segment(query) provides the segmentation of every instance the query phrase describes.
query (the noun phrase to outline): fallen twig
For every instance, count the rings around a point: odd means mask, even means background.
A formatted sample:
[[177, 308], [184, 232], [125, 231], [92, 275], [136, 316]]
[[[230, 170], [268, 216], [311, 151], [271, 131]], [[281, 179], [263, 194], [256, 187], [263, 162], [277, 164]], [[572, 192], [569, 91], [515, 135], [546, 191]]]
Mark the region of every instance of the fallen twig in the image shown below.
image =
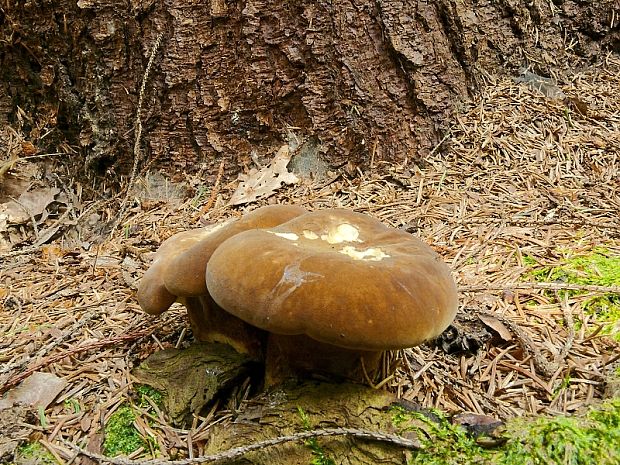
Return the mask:
[[561, 290], [572, 290], [594, 292], [620, 294], [620, 286], [608, 286], [590, 285], [563, 283], [524, 282], [522, 283], [497, 283], [481, 285], [460, 286], [459, 290], [463, 292], [475, 292], [497, 290], [533, 290], [535, 289], [560, 291]]
[[[96, 314], [92, 312], [81, 318], [67, 330], [60, 335], [56, 337], [49, 343], [38, 350], [36, 356], [40, 358], [46, 355], [50, 350], [64, 342], [69, 337], [75, 333], [80, 328], [89, 322]], [[27, 364], [27, 359], [23, 362], [12, 366], [9, 364], [0, 369], [0, 375], [16, 369], [20, 369]], [[92, 307], [100, 305], [98, 304], [93, 304]]]
[[130, 178], [126, 189], [125, 196], [121, 204], [116, 220], [111, 229], [110, 235], [113, 234], [118, 226], [122, 221], [128, 206], [128, 202], [138, 171], [139, 165], [142, 159], [142, 155], [140, 150], [140, 146], [142, 134], [142, 126], [141, 115], [146, 86], [154, 60], [155, 56], [159, 49], [163, 37], [163, 33], [159, 33], [153, 45], [145, 71], [140, 90], [136, 113], [136, 127], [134, 147], [134, 159]]
[[7, 252], [0, 255], [0, 265], [3, 265], [3, 261], [6, 259], [16, 257], [23, 255], [27, 255], [35, 253], [40, 251], [40, 247], [36, 246], [31, 246], [19, 250]]
[[616, 224], [607, 222], [598, 222], [587, 218], [581, 219], [556, 219], [558, 220], [550, 219], [539, 220], [528, 218], [510, 218], [506, 219], [502, 218], [466, 218], [468, 219], [457, 220], [456, 223], [469, 225], [476, 224], [505, 224], [527, 226], [531, 227], [540, 226], [584, 226], [603, 229], [616, 229], [620, 230], [620, 224]]
[[6, 383], [0, 387], [0, 395], [12, 388], [38, 370], [67, 357], [91, 350], [118, 344], [119, 343], [135, 340], [149, 335], [158, 327], [164, 323], [160, 322], [147, 328], [107, 339], [95, 342], [53, 355], [33, 365], [24, 371], [8, 379]]
[[493, 317], [497, 319], [506, 326], [507, 326], [519, 341], [523, 349], [527, 355], [531, 355], [535, 369], [549, 379], [555, 372], [559, 368], [560, 364], [556, 362], [549, 362], [542, 354], [537, 345], [532, 339], [529, 334], [513, 321], [499, 314], [489, 314], [483, 312], [482, 313]]
[[571, 309], [568, 303], [568, 296], [565, 294], [562, 298], [556, 290], [555, 294], [556, 300], [559, 302], [562, 309], [566, 327], [568, 332], [565, 342], [562, 348], [555, 359], [555, 363], [565, 363], [566, 358], [573, 345], [575, 338], [575, 327]]
[[198, 215], [195, 216], [193, 220], [195, 222], [202, 216], [206, 214], [213, 206], [216, 200], [224, 170], [224, 160], [220, 164], [214, 185], [213, 186], [212, 191], [209, 198], [205, 204], [201, 209]]
[[146, 460], [132, 460], [121, 458], [112, 458], [93, 453], [67, 441], [62, 441], [68, 446], [83, 455], [100, 463], [109, 463], [115, 465], [191, 465], [224, 460], [231, 460], [242, 456], [250, 452], [288, 442], [300, 441], [312, 438], [332, 436], [349, 436], [376, 441], [385, 442], [409, 449], [421, 449], [422, 445], [416, 440], [408, 439], [397, 435], [353, 428], [336, 428], [301, 432], [262, 441], [249, 445], [233, 448], [216, 454], [181, 460], [152, 459]]

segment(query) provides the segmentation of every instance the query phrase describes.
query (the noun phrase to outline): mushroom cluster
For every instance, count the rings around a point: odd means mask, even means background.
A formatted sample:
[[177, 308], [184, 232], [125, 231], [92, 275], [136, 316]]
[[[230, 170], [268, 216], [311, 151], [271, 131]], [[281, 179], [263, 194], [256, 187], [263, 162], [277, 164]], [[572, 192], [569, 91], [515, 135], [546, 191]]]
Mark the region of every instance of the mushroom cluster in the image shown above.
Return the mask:
[[176, 301], [182, 303], [187, 309], [191, 327], [195, 338], [203, 342], [219, 342], [229, 344], [239, 352], [261, 357], [263, 333], [224, 310], [211, 298], [206, 286], [205, 276], [207, 265], [212, 254], [223, 242], [241, 232], [259, 228], [271, 228], [307, 212], [301, 207], [289, 205], [274, 205], [260, 208], [236, 220], [179, 233], [164, 241], [156, 253], [153, 262], [140, 282], [137, 296], [141, 308], [149, 314], [158, 315], [164, 312]]
[[291, 375], [310, 372], [360, 379], [362, 367], [369, 375], [378, 369], [381, 352], [411, 347], [438, 336], [454, 319], [458, 305], [456, 285], [447, 266], [431, 248], [406, 232], [389, 227], [369, 216], [343, 209], [329, 209], [312, 212], [293, 206], [271, 206], [260, 208], [238, 220], [213, 229], [204, 229], [180, 233], [164, 242], [157, 253], [155, 260], [141, 282], [138, 297], [141, 307], [149, 313], [160, 314], [177, 299], [186, 306], [195, 336], [198, 340], [228, 343], [236, 349], [266, 360], [266, 383], [273, 384]]

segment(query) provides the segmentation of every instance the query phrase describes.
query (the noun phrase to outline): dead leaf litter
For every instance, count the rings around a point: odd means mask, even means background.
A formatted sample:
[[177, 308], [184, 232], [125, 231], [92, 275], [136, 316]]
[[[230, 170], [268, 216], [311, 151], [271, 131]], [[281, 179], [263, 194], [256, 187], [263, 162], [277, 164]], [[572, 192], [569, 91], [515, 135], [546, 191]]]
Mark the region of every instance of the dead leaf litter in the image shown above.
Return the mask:
[[[328, 181], [286, 180], [286, 166], [276, 160], [267, 173], [278, 185], [251, 187], [266, 171], [248, 174], [238, 202], [230, 200], [237, 185], [220, 185], [221, 169], [216, 184], [207, 187], [203, 197], [169, 203], [152, 192], [129, 209], [119, 230], [111, 239], [95, 227], [114, 217], [115, 207], [100, 200], [88, 203], [75, 186], [40, 186], [1, 205], [13, 213], [0, 217], [0, 235], [5, 247], [0, 257], [0, 388], [3, 393], [34, 375], [44, 374], [66, 384], [32, 429], [61, 463], [70, 463], [76, 456], [67, 441], [101, 454], [101, 428], [122, 404], [131, 401], [134, 388], [130, 370], [148, 355], [164, 347], [179, 347], [190, 339], [183, 308], [177, 306], [157, 319], [141, 313], [135, 298], [136, 283], [148, 266], [152, 253], [165, 238], [203, 222], [216, 222], [240, 214], [231, 204], [263, 201], [300, 204], [310, 209], [342, 207], [369, 214], [417, 236], [432, 246], [451, 266], [461, 290], [460, 315], [448, 334], [437, 342], [394, 354], [386, 363], [386, 380], [374, 380], [408, 401], [454, 413], [470, 413], [504, 419], [512, 416], [571, 413], [603, 397], [611, 374], [619, 362], [620, 343], [603, 330], [604, 322], [585, 308], [590, 298], [618, 291], [617, 286], [578, 286], [580, 293], [563, 293], [570, 285], [560, 282], [531, 282], [531, 261], [550, 267], [562, 264], [562, 249], [584, 254], [602, 248], [615, 257], [620, 256], [620, 62], [610, 58], [606, 67], [586, 71], [559, 86], [562, 98], [549, 98], [531, 85], [502, 77], [488, 84], [478, 99], [460, 112], [441, 146], [420, 165], [377, 163], [355, 178], [339, 172]], [[231, 411], [215, 407], [186, 429], [172, 427], [159, 409], [140, 407], [149, 420], [137, 419], [136, 425], [165, 458], [198, 457], [209, 425], [231, 418]], [[13, 172], [26, 164], [7, 151]], [[21, 430], [10, 435], [13, 446], [25, 437]], [[41, 234], [51, 227], [57, 229], [41, 243]], [[149, 456], [148, 447], [131, 457]], [[387, 373], [395, 367], [395, 375], [387, 379]], [[62, 226], [56, 222], [66, 213]]]

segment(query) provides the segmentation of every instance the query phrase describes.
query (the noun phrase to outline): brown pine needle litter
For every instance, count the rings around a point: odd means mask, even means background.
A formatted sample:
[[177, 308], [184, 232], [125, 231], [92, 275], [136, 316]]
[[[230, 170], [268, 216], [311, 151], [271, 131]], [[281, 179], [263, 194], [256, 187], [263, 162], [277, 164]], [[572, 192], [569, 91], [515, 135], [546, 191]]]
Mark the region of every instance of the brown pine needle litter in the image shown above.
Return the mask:
[[[538, 281], [530, 276], [532, 261], [551, 268], [562, 264], [563, 253], [586, 254], [603, 247], [610, 255], [620, 256], [620, 61], [610, 57], [604, 67], [586, 70], [559, 84], [567, 98], [555, 101], [507, 77], [489, 83], [478, 99], [460, 111], [442, 144], [421, 165], [376, 163], [372, 169], [353, 179], [344, 174], [328, 182], [307, 182], [280, 191], [270, 202], [302, 204], [310, 209], [342, 207], [370, 214], [395, 227], [406, 229], [433, 246], [453, 269], [461, 291], [461, 308], [456, 327], [473, 339], [471, 321], [486, 335], [479, 350], [449, 354], [433, 343], [396, 354], [388, 362], [397, 367], [393, 377], [383, 382], [383, 387], [412, 402], [450, 412], [471, 412], [505, 418], [524, 415], [571, 413], [604, 396], [605, 380], [618, 362], [619, 343], [603, 331], [598, 316], [585, 309], [588, 299], [619, 291], [617, 283], [606, 285]], [[240, 214], [225, 204], [236, 184], [220, 185], [221, 174], [211, 173], [212, 182], [201, 199], [185, 202], [145, 201], [129, 210], [117, 235], [87, 249], [74, 248], [66, 235], [47, 245], [0, 256], [0, 388], [4, 391], [35, 369], [53, 373], [70, 383], [45, 413], [45, 426], [38, 429], [46, 447], [67, 463], [74, 459], [75, 450], [65, 444], [94, 444], [109, 415], [127, 400], [132, 387], [130, 369], [152, 352], [182, 343], [187, 325], [183, 309], [176, 307], [156, 320], [141, 313], [135, 298], [136, 282], [149, 265], [149, 256], [167, 236], [194, 226], [197, 213], [210, 223]], [[173, 428], [162, 413], [143, 428], [157, 445], [161, 458], [200, 457], [201, 441], [210, 425], [227, 419], [215, 409], [206, 417], [198, 417], [190, 429]], [[103, 219], [114, 217], [114, 206], [100, 204], [96, 210]], [[70, 216], [77, 224], [90, 204], [83, 202]]]

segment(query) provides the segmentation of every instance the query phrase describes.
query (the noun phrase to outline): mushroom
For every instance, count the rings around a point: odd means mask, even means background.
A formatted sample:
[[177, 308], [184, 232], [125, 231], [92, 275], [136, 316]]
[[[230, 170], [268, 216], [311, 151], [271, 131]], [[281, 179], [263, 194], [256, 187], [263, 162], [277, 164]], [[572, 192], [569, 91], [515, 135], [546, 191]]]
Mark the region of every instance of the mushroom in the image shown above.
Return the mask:
[[250, 229], [274, 227], [306, 212], [302, 207], [289, 205], [273, 205], [256, 209], [240, 218], [213, 226], [179, 233], [164, 241], [158, 250], [151, 266], [140, 281], [137, 297], [140, 305], [145, 312], [156, 315], [164, 313], [176, 300], [186, 306], [195, 339], [206, 342], [221, 342], [229, 344], [238, 351], [260, 356], [262, 332], [221, 309], [209, 296], [205, 281], [205, 274], [208, 262], [212, 254], [221, 243], [239, 233]]
[[379, 366], [381, 352], [411, 347], [436, 337], [446, 329], [455, 317], [458, 305], [456, 285], [447, 266], [431, 248], [406, 232], [389, 227], [369, 216], [342, 209], [331, 209], [304, 214], [273, 228], [245, 231], [223, 242], [211, 256], [206, 273], [206, 283], [210, 295], [219, 306], [244, 321], [269, 333], [267, 352], [266, 383], [272, 384], [287, 376], [309, 371], [360, 378], [361, 358], [368, 373], [375, 373]]

